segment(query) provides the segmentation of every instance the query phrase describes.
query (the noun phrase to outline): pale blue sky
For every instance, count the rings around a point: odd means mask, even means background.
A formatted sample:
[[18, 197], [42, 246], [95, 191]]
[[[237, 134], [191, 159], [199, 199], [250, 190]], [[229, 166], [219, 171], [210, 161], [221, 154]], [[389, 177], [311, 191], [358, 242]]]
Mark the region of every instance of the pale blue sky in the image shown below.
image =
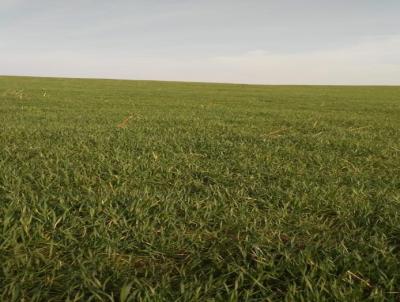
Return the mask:
[[67, 1], [43, 0], [0, 0], [0, 74], [141, 79], [280, 84], [400, 84], [400, 0], [279, 0], [250, 1], [220, 0], [159, 0], [135, 1], [71, 0]]

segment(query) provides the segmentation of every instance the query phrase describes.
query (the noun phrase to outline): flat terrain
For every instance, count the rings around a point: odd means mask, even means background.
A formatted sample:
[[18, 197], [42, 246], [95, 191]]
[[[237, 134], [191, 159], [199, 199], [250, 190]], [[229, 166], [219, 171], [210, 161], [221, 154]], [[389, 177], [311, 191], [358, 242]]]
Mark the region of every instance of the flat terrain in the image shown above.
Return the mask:
[[130, 81], [0, 77], [0, 301], [281, 301], [399, 301], [400, 290], [400, 87], [258, 86]]

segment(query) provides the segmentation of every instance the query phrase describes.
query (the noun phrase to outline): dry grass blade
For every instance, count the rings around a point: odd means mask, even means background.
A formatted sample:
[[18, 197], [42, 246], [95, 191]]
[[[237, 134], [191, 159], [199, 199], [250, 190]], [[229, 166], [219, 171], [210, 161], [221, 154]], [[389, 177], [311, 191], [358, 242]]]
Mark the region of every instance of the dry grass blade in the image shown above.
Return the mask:
[[273, 136], [279, 134], [288, 130], [290, 129], [288, 128], [284, 128], [282, 129], [281, 129], [268, 133], [267, 136]]
[[360, 281], [366, 285], [367, 287], [372, 288], [374, 287], [367, 281], [362, 278], [356, 274], [348, 270], [346, 273], [348, 274], [350, 278], [353, 278], [358, 280], [359, 281]]
[[117, 128], [123, 129], [127, 128], [129, 121], [134, 117], [132, 114], [123, 119], [123, 121], [117, 125]]
[[371, 126], [365, 126], [361, 127], [355, 128], [350, 127], [348, 130], [352, 132], [361, 130], [371, 128]]

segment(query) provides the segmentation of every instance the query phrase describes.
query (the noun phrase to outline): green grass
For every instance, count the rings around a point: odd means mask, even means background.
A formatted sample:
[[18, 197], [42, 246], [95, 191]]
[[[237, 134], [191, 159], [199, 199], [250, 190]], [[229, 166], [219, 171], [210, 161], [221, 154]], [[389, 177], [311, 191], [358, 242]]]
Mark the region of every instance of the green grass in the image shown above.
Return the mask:
[[399, 301], [400, 290], [400, 87], [258, 86], [130, 81], [0, 77], [0, 301], [350, 301]]

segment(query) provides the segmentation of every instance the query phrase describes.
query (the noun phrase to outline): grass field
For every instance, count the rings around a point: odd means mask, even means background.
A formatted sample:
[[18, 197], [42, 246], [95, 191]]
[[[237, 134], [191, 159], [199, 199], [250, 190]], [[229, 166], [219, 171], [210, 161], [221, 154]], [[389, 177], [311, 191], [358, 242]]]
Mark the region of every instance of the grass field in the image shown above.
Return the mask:
[[128, 81], [0, 77], [0, 301], [337, 301], [400, 301], [400, 87], [261, 86]]

